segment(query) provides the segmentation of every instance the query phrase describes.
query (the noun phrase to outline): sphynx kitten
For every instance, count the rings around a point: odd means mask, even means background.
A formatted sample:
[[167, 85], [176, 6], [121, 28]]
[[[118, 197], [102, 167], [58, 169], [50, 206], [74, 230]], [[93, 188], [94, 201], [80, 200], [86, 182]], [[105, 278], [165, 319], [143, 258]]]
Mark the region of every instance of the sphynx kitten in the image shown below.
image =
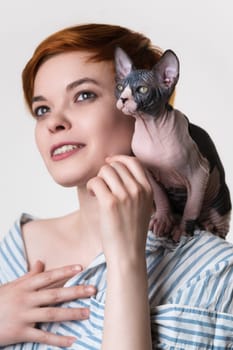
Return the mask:
[[117, 48], [115, 53], [116, 87], [117, 107], [125, 113], [135, 118], [135, 128], [132, 143], [132, 150], [134, 154], [146, 167], [154, 195], [155, 212], [150, 223], [150, 227], [158, 236], [169, 235], [177, 242], [182, 234], [192, 234], [196, 228], [208, 230], [224, 239], [229, 229], [231, 202], [229, 191], [225, 181], [224, 169], [214, 144], [209, 135], [201, 128], [189, 122], [184, 114], [170, 105], [169, 101], [179, 77], [179, 61], [175, 53], [171, 50], [166, 50], [157, 63], [151, 70], [135, 69], [131, 60], [122, 48]]

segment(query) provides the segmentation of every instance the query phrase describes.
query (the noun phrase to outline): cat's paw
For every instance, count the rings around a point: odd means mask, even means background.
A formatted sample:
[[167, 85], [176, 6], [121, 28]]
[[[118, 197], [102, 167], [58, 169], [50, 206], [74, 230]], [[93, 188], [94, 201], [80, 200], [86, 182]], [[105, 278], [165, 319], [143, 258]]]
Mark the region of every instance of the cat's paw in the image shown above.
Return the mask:
[[172, 228], [174, 224], [174, 220], [173, 216], [169, 213], [163, 213], [163, 214], [155, 212], [152, 216], [150, 221], [149, 228], [149, 229], [153, 231], [153, 233], [157, 236], [169, 236], [172, 230]]
[[180, 226], [175, 226], [172, 231], [171, 235], [174, 242], [179, 242], [182, 235], [187, 235], [187, 234], [184, 229]]
[[178, 242], [180, 239], [182, 235], [189, 236], [193, 236], [196, 225], [197, 220], [195, 219], [191, 219], [187, 220], [182, 220], [181, 223], [173, 227], [172, 234], [171, 233], [172, 239], [176, 242]]

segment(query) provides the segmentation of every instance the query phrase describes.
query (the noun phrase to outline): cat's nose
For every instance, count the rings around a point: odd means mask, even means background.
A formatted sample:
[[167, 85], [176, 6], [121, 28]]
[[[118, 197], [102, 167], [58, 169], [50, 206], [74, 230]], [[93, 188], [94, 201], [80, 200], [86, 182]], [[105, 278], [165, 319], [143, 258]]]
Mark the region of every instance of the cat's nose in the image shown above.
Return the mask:
[[121, 100], [123, 104], [129, 99], [127, 98], [121, 97]]

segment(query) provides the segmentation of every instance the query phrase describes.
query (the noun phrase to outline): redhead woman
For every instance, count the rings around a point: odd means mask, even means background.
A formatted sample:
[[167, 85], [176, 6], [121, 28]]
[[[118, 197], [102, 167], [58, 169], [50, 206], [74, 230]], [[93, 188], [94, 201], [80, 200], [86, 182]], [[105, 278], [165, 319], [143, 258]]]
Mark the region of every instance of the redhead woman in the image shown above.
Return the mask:
[[116, 46], [122, 47], [140, 68], [153, 67], [162, 53], [144, 35], [119, 26], [99, 24], [87, 24], [64, 29], [45, 39], [37, 48], [23, 70], [23, 86], [26, 103], [35, 121], [35, 134], [37, 146], [46, 166], [54, 181], [62, 186], [76, 189], [78, 202], [76, 211], [64, 216], [48, 219], [39, 219], [23, 213], [2, 242], [0, 248], [0, 301], [2, 308], [0, 319], [0, 344], [3, 349], [57, 349], [62, 348], [103, 350], [202, 349], [222, 349], [231, 348], [233, 343], [233, 286], [233, 250], [231, 244], [209, 232], [196, 230], [192, 237], [182, 237], [178, 245], [164, 237], [158, 237], [148, 229], [153, 207], [152, 190], [144, 169], [131, 152], [131, 141], [134, 130], [134, 119], [124, 115], [116, 108], [115, 89], [114, 54]]

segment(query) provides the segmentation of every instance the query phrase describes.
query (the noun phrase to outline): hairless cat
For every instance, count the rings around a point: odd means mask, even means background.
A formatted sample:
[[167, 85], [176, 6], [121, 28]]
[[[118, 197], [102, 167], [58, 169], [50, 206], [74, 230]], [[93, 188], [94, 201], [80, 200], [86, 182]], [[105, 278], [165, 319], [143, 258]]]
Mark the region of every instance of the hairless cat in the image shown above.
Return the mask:
[[184, 114], [170, 105], [169, 101], [179, 77], [179, 61], [175, 53], [171, 50], [166, 50], [154, 67], [150, 70], [140, 69], [135, 69], [131, 60], [122, 48], [117, 48], [115, 55], [117, 107], [125, 113], [135, 118], [135, 128], [132, 143], [132, 150], [135, 155], [146, 167], [154, 195], [155, 212], [150, 223], [150, 227], [158, 236], [169, 235], [177, 242], [182, 234], [192, 234], [196, 228], [208, 230], [224, 239], [229, 229], [231, 206], [230, 193], [225, 181], [225, 172], [215, 146], [207, 132], [198, 126], [192, 124]]

